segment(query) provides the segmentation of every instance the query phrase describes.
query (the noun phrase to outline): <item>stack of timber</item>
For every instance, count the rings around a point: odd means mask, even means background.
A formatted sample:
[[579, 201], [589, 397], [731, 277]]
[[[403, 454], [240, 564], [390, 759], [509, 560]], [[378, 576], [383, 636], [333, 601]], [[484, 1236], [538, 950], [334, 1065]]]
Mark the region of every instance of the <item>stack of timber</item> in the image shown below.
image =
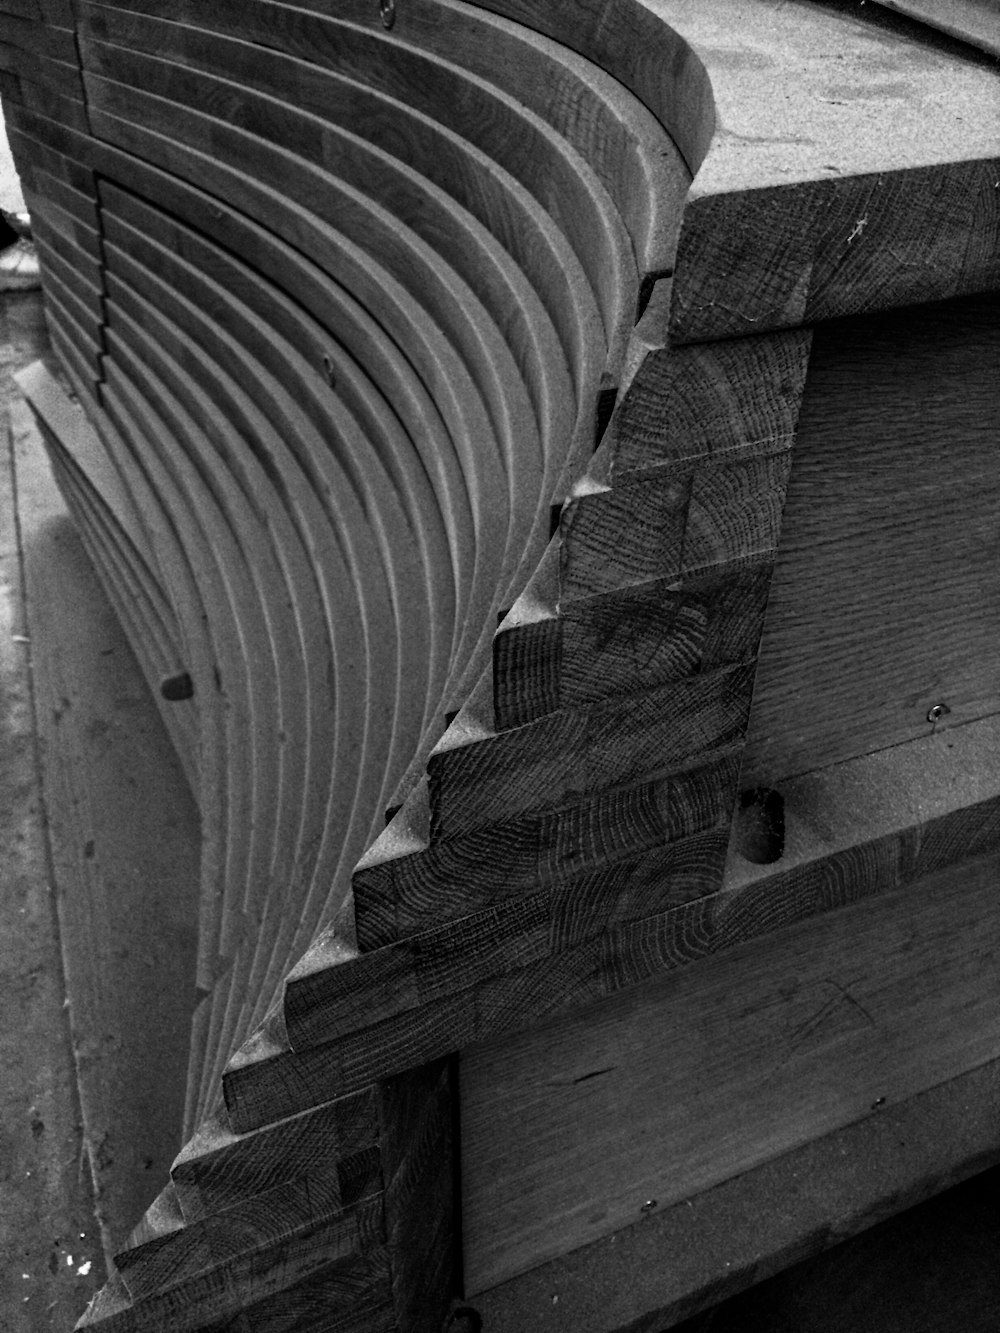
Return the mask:
[[[678, 0], [487, 0], [216, 0], [1, 0], [3, 106], [38, 241], [56, 367], [38, 364], [23, 377], [61, 486], [155, 693], [200, 809], [203, 829], [197, 1006], [192, 1019], [185, 1147], [81, 1326], [117, 1330], [437, 1330], [458, 1287], [454, 1051], [514, 1034], [697, 959], [933, 874], [1000, 845], [1000, 781], [892, 804], [858, 838], [831, 817], [820, 840], [752, 873], [729, 852], [741, 784], [768, 789], [1000, 712], [995, 671], [982, 661], [996, 622], [996, 543], [981, 543], [1000, 491], [995, 452], [997, 320], [1000, 80], [987, 58], [843, 3], [695, 7]], [[481, 1286], [520, 1270], [501, 1258], [466, 1265]], [[914, 589], [930, 543], [947, 557]]]

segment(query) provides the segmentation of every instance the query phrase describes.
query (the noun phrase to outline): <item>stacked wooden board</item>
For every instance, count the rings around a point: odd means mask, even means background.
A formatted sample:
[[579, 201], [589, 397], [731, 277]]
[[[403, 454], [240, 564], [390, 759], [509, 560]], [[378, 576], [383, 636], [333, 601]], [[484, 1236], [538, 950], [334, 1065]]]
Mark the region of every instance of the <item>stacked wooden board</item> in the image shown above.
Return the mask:
[[[204, 844], [187, 1124], [194, 1135], [84, 1323], [103, 1328], [437, 1328], [455, 1288], [452, 1052], [937, 868], [996, 839], [993, 796], [976, 801], [957, 849], [949, 810], [923, 855], [842, 855], [735, 890], [723, 879], [749, 726], [748, 774], [764, 783], [913, 736], [912, 722], [848, 745], [749, 721], [757, 658], [800, 411], [816, 436], [823, 411], [804, 391], [818, 321], [957, 298], [956, 325], [980, 328], [979, 356], [992, 356], [996, 323], [974, 295], [997, 288], [996, 152], [948, 120], [931, 141], [898, 133], [874, 145], [816, 92], [824, 42], [850, 46], [858, 89], [895, 41], [927, 124], [939, 62], [967, 101], [998, 95], [993, 71], [948, 55], [906, 64], [916, 34], [792, 5], [779, 30], [766, 6], [750, 7], [732, 60], [733, 6], [697, 18], [669, 0], [609, 0], [540, 9], [521, 0], [191, 4], [191, 0], [7, 0], [3, 102], [40, 248], [52, 341], [80, 408], [42, 366], [24, 379], [66, 494], [158, 698], [201, 810]], [[844, 334], [832, 323], [810, 372], [836, 365]], [[779, 48], [795, 95], [774, 91]]]

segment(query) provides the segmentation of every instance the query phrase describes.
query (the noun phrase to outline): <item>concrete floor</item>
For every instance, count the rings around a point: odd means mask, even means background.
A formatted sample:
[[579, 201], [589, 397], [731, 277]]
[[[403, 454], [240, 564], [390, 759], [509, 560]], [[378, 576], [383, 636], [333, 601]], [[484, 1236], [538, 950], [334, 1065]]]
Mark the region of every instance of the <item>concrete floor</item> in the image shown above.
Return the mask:
[[0, 1015], [0, 1255], [0, 1323], [11, 1333], [33, 1333], [71, 1326], [105, 1272], [100, 1235], [95, 1216], [70, 1035], [52, 873], [41, 799], [31, 694], [30, 662], [16, 514], [10, 406], [15, 394], [12, 373], [41, 352], [45, 342], [38, 295], [27, 293], [0, 298], [0, 674]]
[[9, 1333], [71, 1328], [104, 1275], [107, 1257], [113, 1254], [163, 1185], [180, 1142], [194, 977], [200, 837], [196, 809], [141, 673], [89, 563], [55, 484], [37, 431], [11, 376], [47, 349], [39, 292], [0, 296], [0, 616], [0, 1118], [0, 1328]]

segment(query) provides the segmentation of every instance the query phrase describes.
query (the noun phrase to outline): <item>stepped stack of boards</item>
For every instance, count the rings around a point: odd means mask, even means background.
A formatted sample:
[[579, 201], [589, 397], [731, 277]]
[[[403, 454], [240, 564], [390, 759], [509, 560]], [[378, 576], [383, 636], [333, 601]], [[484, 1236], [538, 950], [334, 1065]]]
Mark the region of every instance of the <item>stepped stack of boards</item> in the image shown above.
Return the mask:
[[[753, 135], [754, 116], [775, 114], [739, 84], [754, 62], [724, 59], [731, 4], [700, 18], [674, 0], [467, 1], [463, 0], [0, 0], [0, 91], [43, 266], [46, 311], [58, 368], [39, 363], [22, 378], [69, 506], [150, 683], [200, 809], [204, 842], [184, 1151], [81, 1325], [104, 1330], [436, 1330], [454, 1292], [453, 1052], [857, 896], [861, 873], [827, 876], [813, 892], [722, 891], [741, 764], [760, 783], [802, 773], [813, 736], [750, 723], [756, 664], [816, 323], [993, 290], [999, 281], [994, 212], [970, 210], [962, 246], [939, 246], [940, 182], [976, 201], [993, 167], [978, 142], [957, 152], [947, 131], [897, 165], [859, 137], [832, 166], [821, 139]], [[864, 57], [890, 38], [859, 21], [791, 6], [789, 47], [849, 37]], [[749, 6], [743, 40], [779, 47], [768, 6]], [[784, 116], [803, 115], [814, 88], [797, 66], [801, 90]], [[884, 255], [922, 235], [904, 265]], [[916, 858], [887, 882], [933, 869]], [[865, 752], [831, 745], [827, 763]], [[986, 306], [968, 316], [992, 337]], [[934, 60], [911, 77], [931, 87]]]

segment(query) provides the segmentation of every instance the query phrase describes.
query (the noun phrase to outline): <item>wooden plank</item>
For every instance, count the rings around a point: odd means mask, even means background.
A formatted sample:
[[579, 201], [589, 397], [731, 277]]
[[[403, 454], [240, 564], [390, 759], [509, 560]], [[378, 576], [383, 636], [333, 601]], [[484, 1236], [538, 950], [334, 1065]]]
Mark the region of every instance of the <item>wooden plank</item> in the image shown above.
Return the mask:
[[[465, 1280], [470, 1295], [639, 1220], [642, 1214], [675, 1203], [870, 1113], [884, 1103], [894, 1104], [997, 1056], [994, 937], [987, 926], [996, 910], [997, 857], [943, 874], [719, 959], [685, 975], [663, 980], [566, 1019], [524, 1041], [496, 1043], [464, 1054], [462, 1065]], [[622, 1135], [620, 1113], [628, 1105], [629, 1132]]]
[[539, 1333], [571, 1333], [580, 1328], [623, 1333], [641, 1320], [666, 1329], [766, 1278], [996, 1164], [1000, 1158], [994, 1107], [1000, 1086], [1000, 1065], [993, 1061], [895, 1105], [885, 1103], [872, 1114], [684, 1201], [658, 1210], [618, 1232], [480, 1294], [470, 1303], [493, 1333], [519, 1333], [527, 1327]]
[[952, 36], [972, 43], [991, 54], [1000, 56], [1000, 17], [992, 0], [945, 0], [944, 4], [931, 4], [926, 0], [879, 0], [880, 3], [920, 21], [931, 25]]
[[382, 1154], [385, 1183], [386, 1237], [392, 1260], [392, 1287], [397, 1328], [413, 1329], [413, 1333], [436, 1333], [441, 1328], [456, 1289], [457, 1191], [455, 1130], [456, 1067], [454, 1061], [439, 1061], [379, 1085], [380, 1116], [383, 1124]]
[[746, 782], [772, 785], [798, 772], [928, 734], [928, 711], [940, 702], [949, 710], [935, 725], [948, 728], [1000, 709], [991, 662], [997, 631], [998, 568], [992, 534], [999, 478], [993, 445], [1000, 376], [1000, 326], [994, 297], [983, 296], [819, 327], [806, 386], [779, 554], [764, 635], [745, 763]]

